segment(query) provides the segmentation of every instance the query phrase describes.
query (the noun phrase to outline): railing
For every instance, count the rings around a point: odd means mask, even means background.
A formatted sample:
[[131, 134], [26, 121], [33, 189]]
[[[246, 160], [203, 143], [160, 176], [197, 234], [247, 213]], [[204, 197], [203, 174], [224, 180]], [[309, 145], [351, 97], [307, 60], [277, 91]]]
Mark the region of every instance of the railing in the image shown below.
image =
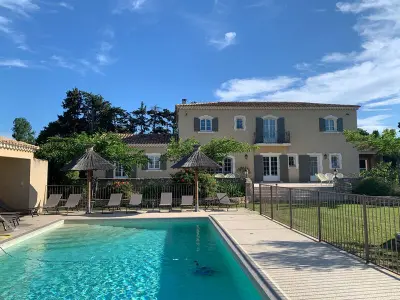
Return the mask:
[[359, 195], [320, 191], [289, 188], [260, 184], [258, 188], [254, 187], [253, 203], [248, 208], [258, 211], [262, 215], [286, 225], [294, 229], [339, 248], [370, 262], [400, 274], [400, 198], [374, 197]]
[[284, 134], [280, 135], [278, 134], [274, 137], [267, 137], [255, 138], [255, 144], [282, 144], [291, 143], [291, 133], [288, 131], [287, 130]]
[[[133, 193], [142, 194], [142, 203], [144, 208], [154, 208], [159, 206], [159, 202], [161, 198], [161, 193], [172, 193], [173, 200], [172, 207], [180, 207], [182, 196], [189, 195], [195, 196], [195, 189], [194, 184], [172, 182], [171, 178], [147, 179], [110, 179], [106, 178], [95, 180], [92, 185], [92, 198], [94, 201], [94, 208], [102, 207], [108, 203], [111, 194], [116, 193], [123, 193], [121, 205], [124, 206], [129, 203], [130, 197]], [[217, 185], [213, 190], [208, 187], [199, 185], [199, 202], [201, 206], [205, 199], [216, 198], [215, 192], [223, 192], [227, 193], [229, 197], [240, 197], [244, 198], [245, 192], [244, 181], [239, 179], [223, 179], [218, 181]], [[82, 199], [79, 204], [79, 209], [84, 210], [87, 206], [87, 185], [48, 185], [46, 189], [46, 194], [48, 198], [50, 194], [62, 194], [61, 204], [65, 203], [70, 194], [82, 194]], [[240, 194], [243, 196], [236, 196]]]

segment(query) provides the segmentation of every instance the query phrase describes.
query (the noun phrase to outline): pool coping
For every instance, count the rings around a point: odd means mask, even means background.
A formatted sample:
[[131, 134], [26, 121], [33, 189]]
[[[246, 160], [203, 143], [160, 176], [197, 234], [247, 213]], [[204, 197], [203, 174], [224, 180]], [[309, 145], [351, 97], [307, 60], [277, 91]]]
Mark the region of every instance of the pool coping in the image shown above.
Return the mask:
[[257, 286], [269, 299], [274, 300], [284, 300], [289, 299], [284, 293], [274, 282], [268, 275], [263, 272], [261, 268], [246, 252], [235, 240], [212, 215], [209, 215], [209, 219], [215, 228], [223, 239], [223, 240], [232, 251], [234, 255], [238, 260], [244, 270], [252, 280], [254, 280]]
[[[10, 247], [20, 243], [36, 236], [53, 229], [58, 227], [64, 224], [64, 219], [60, 219], [62, 220], [56, 220], [50, 223], [44, 225], [37, 228], [32, 229], [22, 234], [0, 242], [0, 247], [4, 250]], [[1, 255], [5, 254], [1, 250], [0, 255]]]

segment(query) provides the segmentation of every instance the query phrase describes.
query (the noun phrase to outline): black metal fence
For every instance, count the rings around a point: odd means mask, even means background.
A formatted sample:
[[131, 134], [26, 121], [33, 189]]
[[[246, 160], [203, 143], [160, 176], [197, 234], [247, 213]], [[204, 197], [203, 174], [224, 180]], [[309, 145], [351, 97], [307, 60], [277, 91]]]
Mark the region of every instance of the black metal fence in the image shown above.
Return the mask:
[[[92, 198], [94, 201], [94, 208], [98, 207], [102, 207], [108, 203], [111, 194], [116, 193], [123, 193], [123, 199], [121, 205], [124, 206], [128, 203], [132, 194], [142, 194], [142, 203], [144, 208], [151, 208], [158, 207], [161, 197], [161, 193], [172, 193], [173, 201], [173, 207], [180, 207], [182, 196], [191, 195], [195, 196], [195, 189], [194, 184], [182, 183], [176, 183], [169, 178], [147, 179], [107, 179], [96, 179], [92, 185]], [[245, 191], [244, 181], [237, 179], [225, 179], [221, 180], [217, 180], [217, 186], [213, 188], [200, 185], [199, 192], [199, 199], [200, 205], [208, 199], [215, 199], [217, 192], [225, 192], [229, 197], [242, 198], [244, 199]], [[51, 194], [62, 194], [62, 199], [61, 204], [65, 203], [70, 194], [82, 194], [82, 199], [79, 204], [80, 209], [86, 208], [87, 204], [87, 185], [48, 185], [46, 189], [47, 198]]]
[[257, 211], [261, 214], [317, 239], [328, 243], [370, 262], [400, 274], [400, 199], [391, 197], [378, 197], [321, 191], [290, 188], [261, 184], [254, 187], [253, 203], [249, 205], [250, 209]]

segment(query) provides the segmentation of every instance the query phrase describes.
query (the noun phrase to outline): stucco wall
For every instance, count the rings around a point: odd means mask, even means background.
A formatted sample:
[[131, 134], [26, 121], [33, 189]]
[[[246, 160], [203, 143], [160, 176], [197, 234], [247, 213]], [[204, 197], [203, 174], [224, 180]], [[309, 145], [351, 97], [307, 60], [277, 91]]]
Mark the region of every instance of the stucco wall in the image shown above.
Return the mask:
[[45, 190], [47, 182], [48, 172], [48, 162], [44, 160], [32, 159], [30, 162], [30, 180], [29, 203], [29, 207], [33, 207], [42, 206], [45, 199]]
[[30, 160], [26, 159], [13, 158], [5, 157], [0, 157], [0, 198], [10, 207], [17, 210], [20, 209], [24, 209], [28, 208], [29, 204], [30, 178]]
[[[332, 115], [338, 118], [343, 118], [343, 125], [344, 129], [355, 130], [357, 127], [357, 113], [355, 110], [321, 109], [316, 110], [312, 109], [308, 110], [253, 110], [249, 109], [217, 110], [215, 109], [197, 110], [184, 109], [180, 108], [178, 118], [179, 120], [178, 125], [180, 137], [184, 139], [192, 137], [200, 141], [201, 144], [205, 144], [213, 138], [228, 137], [232, 137], [237, 140], [254, 144], [256, 127], [256, 118], [271, 115], [285, 118], [285, 130], [290, 132], [291, 138], [291, 142], [290, 146], [264, 146], [255, 152], [258, 153], [295, 153], [299, 154], [316, 153], [327, 154], [329, 158], [329, 153], [341, 153], [343, 168], [339, 171], [345, 174], [357, 173], [359, 168], [358, 151], [350, 144], [345, 141], [345, 136], [341, 133], [319, 132], [319, 118], [323, 118], [327, 116]], [[213, 117], [218, 117], [219, 128], [218, 132], [210, 133], [202, 133], [194, 131], [194, 119], [205, 115]], [[234, 117], [238, 115], [246, 116], [246, 131], [234, 131]], [[329, 159], [322, 159], [323, 173], [332, 172], [329, 165]], [[289, 170], [289, 178], [294, 181], [298, 176], [298, 170]], [[252, 163], [252, 159], [248, 159], [247, 163], [252, 174], [254, 174], [254, 163]]]

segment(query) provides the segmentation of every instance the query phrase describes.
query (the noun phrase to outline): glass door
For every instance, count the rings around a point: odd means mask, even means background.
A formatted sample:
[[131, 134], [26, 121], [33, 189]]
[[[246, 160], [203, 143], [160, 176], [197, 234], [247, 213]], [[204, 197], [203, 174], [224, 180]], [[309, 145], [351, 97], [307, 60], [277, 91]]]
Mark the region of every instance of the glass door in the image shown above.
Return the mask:
[[315, 174], [322, 172], [322, 170], [320, 170], [320, 157], [318, 156], [310, 156], [309, 165], [309, 166], [310, 181], [318, 181], [317, 176], [316, 178]]
[[274, 119], [264, 119], [264, 143], [277, 143], [277, 131], [276, 120]]
[[279, 160], [278, 156], [264, 156], [263, 159], [263, 164], [264, 170], [263, 177], [263, 181], [278, 181], [280, 180], [279, 169]]

